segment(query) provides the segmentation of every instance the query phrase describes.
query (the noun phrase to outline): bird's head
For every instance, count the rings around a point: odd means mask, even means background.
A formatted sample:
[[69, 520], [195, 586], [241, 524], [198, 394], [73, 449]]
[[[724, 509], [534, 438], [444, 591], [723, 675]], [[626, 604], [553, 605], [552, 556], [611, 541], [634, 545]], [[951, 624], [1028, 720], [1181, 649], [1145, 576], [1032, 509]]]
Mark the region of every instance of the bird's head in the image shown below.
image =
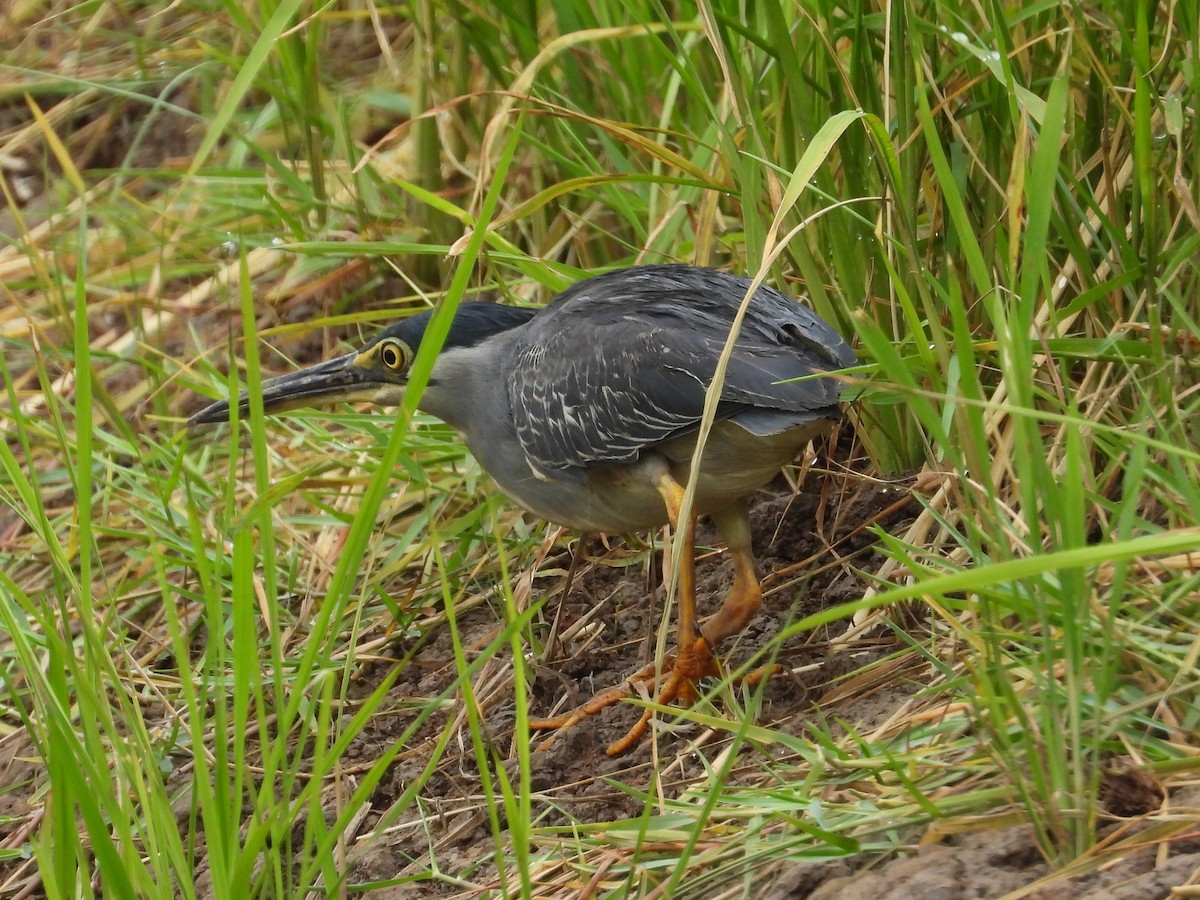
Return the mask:
[[[358, 350], [264, 382], [261, 393], [264, 413], [273, 414], [297, 408], [367, 400], [381, 406], [398, 405], [408, 384], [410, 370], [433, 313], [428, 310], [405, 318], [382, 331]], [[471, 347], [494, 335], [525, 323], [537, 311], [483, 302], [463, 303], [458, 309], [442, 349], [443, 354], [454, 352], [455, 348]], [[222, 400], [208, 406], [187, 419], [188, 428], [224, 422], [229, 419], [230, 401]], [[241, 416], [248, 414], [249, 397], [244, 391], [238, 401]]]

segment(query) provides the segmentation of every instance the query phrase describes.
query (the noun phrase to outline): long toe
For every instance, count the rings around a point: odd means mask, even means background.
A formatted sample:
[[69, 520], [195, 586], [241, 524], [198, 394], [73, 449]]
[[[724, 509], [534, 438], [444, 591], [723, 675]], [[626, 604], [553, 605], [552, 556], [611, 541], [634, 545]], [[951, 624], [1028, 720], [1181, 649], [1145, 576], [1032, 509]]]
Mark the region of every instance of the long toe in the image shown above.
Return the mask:
[[553, 745], [558, 733], [569, 729], [585, 718], [596, 714], [630, 696], [634, 689], [633, 685], [642, 673], [640, 672], [618, 685], [595, 694], [591, 699], [568, 712], [555, 717], [530, 719], [529, 728], [535, 731], [553, 731], [557, 733], [540, 743], [536, 749], [540, 751], [548, 749]]
[[[697, 683], [704, 677], [720, 675], [720, 671], [711, 647], [703, 637], [698, 637], [690, 648], [680, 648], [670, 671], [655, 698], [656, 707], [666, 706], [677, 701], [683, 706], [692, 706], [698, 698]], [[608, 756], [622, 755], [634, 747], [647, 733], [655, 708], [646, 708], [636, 724], [619, 740], [610, 745], [606, 750]]]

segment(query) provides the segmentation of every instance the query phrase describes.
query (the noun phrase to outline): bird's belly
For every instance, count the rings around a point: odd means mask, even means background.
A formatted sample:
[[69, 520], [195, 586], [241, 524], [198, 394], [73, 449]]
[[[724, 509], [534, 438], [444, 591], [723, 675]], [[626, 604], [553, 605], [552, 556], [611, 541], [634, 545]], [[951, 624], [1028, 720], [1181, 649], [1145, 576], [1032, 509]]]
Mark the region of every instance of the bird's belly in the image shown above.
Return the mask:
[[[687, 484], [697, 436], [690, 433], [647, 450], [636, 464], [597, 465], [586, 470], [581, 481], [556, 480], [549, 483], [535, 478], [531, 471], [496, 471], [489, 468], [485, 459], [480, 460], [493, 476], [500, 488], [517, 503], [549, 521], [584, 531], [623, 533], [657, 528], [668, 521], [664, 502], [653, 482], [662, 465], [654, 466], [653, 459], [665, 460], [677, 482]], [[696, 511], [701, 515], [716, 512], [767, 483], [814, 436], [828, 429], [830, 421], [809, 422], [770, 436], [753, 435], [734, 423], [718, 422], [713, 428], [703, 454], [696, 495]]]

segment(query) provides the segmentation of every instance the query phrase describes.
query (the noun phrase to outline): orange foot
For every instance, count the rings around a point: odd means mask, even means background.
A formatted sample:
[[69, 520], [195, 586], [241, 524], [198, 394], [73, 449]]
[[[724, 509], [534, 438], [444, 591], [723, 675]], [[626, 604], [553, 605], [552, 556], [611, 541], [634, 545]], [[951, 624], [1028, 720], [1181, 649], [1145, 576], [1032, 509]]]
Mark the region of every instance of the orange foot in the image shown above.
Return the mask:
[[[701, 678], [720, 675], [720, 671], [708, 642], [699, 636], [688, 651], [681, 649], [671, 664], [671, 669], [654, 697], [657, 705], [666, 705], [677, 700], [684, 705], [692, 705], [698, 697], [696, 685]], [[634, 694], [637, 685], [652, 685], [655, 681], [655, 664], [650, 664], [632, 675], [619, 685], [598, 693], [586, 703], [563, 715], [552, 718], [531, 720], [530, 727], [535, 730], [564, 730]], [[646, 708], [639, 720], [624, 737], [609, 746], [606, 750], [608, 756], [617, 756], [627, 752], [646, 735], [654, 709]], [[539, 750], [548, 748], [557, 736], [552, 736], [539, 746]]]

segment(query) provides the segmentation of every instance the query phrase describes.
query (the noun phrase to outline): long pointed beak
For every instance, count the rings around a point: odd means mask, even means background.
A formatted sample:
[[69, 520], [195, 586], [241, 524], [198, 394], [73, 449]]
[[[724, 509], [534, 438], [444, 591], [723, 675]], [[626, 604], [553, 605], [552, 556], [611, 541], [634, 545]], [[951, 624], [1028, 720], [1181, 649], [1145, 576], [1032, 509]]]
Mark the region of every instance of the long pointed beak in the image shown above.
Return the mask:
[[[272, 379], [262, 384], [262, 401], [265, 414], [273, 414], [301, 407], [316, 406], [373, 398], [384, 388], [396, 388], [395, 382], [381, 377], [377, 370], [355, 363], [359, 353], [353, 353]], [[230, 401], [219, 401], [204, 408], [190, 417], [185, 425], [189, 428], [229, 421]], [[249, 409], [249, 395], [243, 391], [238, 401], [240, 415], [245, 418]]]

